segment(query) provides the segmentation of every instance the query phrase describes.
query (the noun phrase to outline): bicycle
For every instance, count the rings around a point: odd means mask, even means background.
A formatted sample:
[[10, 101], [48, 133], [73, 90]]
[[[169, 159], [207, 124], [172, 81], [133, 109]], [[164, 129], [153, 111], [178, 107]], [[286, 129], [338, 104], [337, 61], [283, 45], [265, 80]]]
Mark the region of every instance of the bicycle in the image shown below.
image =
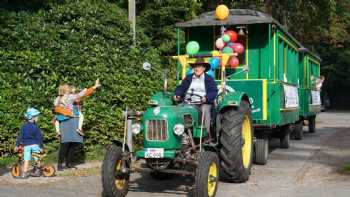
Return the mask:
[[[35, 162], [31, 162], [31, 166], [30, 175], [34, 177], [38, 177], [42, 175], [45, 177], [51, 177], [55, 176], [56, 171], [55, 167], [51, 164], [47, 164], [41, 165], [46, 155], [44, 152], [38, 153], [34, 153], [33, 151], [32, 156], [33, 161]], [[20, 147], [17, 151], [17, 162], [11, 168], [11, 174], [13, 178], [16, 178], [20, 176], [22, 172], [23, 160], [23, 147]]]

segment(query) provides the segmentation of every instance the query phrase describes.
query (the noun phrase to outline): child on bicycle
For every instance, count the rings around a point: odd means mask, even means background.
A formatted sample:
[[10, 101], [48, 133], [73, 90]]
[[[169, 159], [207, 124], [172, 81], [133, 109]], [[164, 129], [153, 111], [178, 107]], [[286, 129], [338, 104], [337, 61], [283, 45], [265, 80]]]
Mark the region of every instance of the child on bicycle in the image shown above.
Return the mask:
[[23, 159], [24, 161], [22, 169], [22, 174], [17, 178], [25, 179], [29, 177], [29, 163], [31, 160], [32, 152], [37, 153], [41, 153], [43, 150], [43, 138], [41, 130], [40, 130], [36, 124], [38, 120], [38, 117], [40, 113], [37, 109], [33, 108], [28, 108], [24, 115], [26, 120], [26, 122], [22, 127], [16, 141], [16, 145], [15, 152], [19, 150], [22, 145], [23, 147]]
[[83, 114], [81, 113], [80, 106], [80, 100], [84, 97], [91, 95], [100, 85], [98, 78], [95, 82], [95, 85], [89, 88], [85, 88], [80, 92], [77, 94], [75, 91], [75, 87], [66, 84], [64, 85], [59, 86], [59, 95], [55, 100], [54, 105], [55, 107], [54, 112], [56, 113], [55, 120], [55, 124], [56, 132], [59, 136], [60, 135], [59, 126], [59, 122], [61, 122], [67, 120], [72, 117], [79, 117], [79, 123], [78, 128], [76, 132], [83, 136], [84, 134], [82, 129], [83, 121]]

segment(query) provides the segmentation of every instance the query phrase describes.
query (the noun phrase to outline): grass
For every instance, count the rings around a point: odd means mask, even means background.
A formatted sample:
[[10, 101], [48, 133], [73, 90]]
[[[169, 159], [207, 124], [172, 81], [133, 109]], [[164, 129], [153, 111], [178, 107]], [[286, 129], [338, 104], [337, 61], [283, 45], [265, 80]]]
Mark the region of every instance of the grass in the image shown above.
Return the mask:
[[350, 164], [343, 166], [341, 170], [341, 172], [348, 174], [350, 174]]
[[17, 159], [17, 157], [13, 156], [6, 156], [4, 157], [0, 157], [0, 167], [7, 167], [11, 166], [16, 163]]

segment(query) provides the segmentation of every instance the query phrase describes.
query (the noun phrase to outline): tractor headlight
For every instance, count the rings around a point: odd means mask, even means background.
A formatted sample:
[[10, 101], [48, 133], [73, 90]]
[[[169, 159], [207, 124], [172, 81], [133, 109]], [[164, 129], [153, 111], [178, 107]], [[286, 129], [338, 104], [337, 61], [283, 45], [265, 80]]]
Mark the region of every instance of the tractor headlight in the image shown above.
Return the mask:
[[134, 123], [136, 124], [132, 124], [131, 129], [132, 133], [136, 135], [136, 134], [140, 133], [141, 129], [141, 127], [139, 123]]
[[175, 134], [178, 135], [182, 135], [183, 134], [185, 129], [183, 124], [176, 124], [173, 129]]

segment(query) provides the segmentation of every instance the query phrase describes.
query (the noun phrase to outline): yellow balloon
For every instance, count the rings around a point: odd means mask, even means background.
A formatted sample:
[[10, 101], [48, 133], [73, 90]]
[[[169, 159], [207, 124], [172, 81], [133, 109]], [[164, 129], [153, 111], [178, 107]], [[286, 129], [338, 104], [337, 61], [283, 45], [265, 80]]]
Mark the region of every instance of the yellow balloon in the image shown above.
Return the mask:
[[219, 56], [220, 54], [221, 53], [217, 50], [214, 50], [211, 52], [212, 56]]
[[215, 11], [215, 14], [216, 18], [220, 20], [224, 20], [228, 17], [229, 13], [229, 10], [227, 6], [225, 5], [221, 5], [217, 6], [217, 7]]

